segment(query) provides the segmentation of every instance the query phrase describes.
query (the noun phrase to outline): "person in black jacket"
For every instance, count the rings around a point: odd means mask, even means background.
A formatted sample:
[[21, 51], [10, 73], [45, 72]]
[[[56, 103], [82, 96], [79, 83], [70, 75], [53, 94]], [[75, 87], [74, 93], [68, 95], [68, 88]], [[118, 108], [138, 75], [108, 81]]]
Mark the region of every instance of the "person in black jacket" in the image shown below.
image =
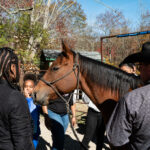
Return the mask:
[[20, 65], [17, 56], [13, 51], [13, 50], [7, 47], [2, 47], [4, 48], [0, 48], [0, 150], [34, 150], [34, 147], [32, 141], [32, 134], [31, 119], [27, 103], [24, 96], [22, 95], [20, 91], [18, 91], [18, 87], [17, 84], [19, 80]]

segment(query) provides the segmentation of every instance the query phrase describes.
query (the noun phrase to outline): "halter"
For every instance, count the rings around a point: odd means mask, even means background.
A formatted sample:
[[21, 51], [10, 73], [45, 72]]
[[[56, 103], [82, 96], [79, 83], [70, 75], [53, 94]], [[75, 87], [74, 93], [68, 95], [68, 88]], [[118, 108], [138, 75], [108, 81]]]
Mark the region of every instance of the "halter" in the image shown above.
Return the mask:
[[[67, 110], [68, 116], [69, 114], [69, 119], [70, 123], [71, 123], [71, 119], [70, 117], [71, 111], [69, 107], [69, 103], [73, 94], [74, 93], [71, 93], [69, 98], [68, 101], [64, 98], [62, 94], [53, 86], [53, 84], [66, 77], [73, 72], [74, 72], [75, 75], [77, 80], [77, 86], [76, 90], [77, 88], [77, 93], [79, 93], [79, 77], [80, 67], [78, 63], [79, 55], [80, 54], [76, 53], [75, 58], [75, 64], [74, 62], [73, 66], [72, 70], [71, 70], [61, 77], [53, 81], [49, 82], [43, 79], [44, 78], [39, 79], [47, 85], [50, 86], [61, 99], [66, 103]], [[79, 138], [76, 133], [72, 125], [72, 124], [70, 124], [73, 132], [76, 138], [84, 149], [87, 150], [87, 148], [81, 143], [83, 142], [80, 142]], [[75, 71], [75, 70], [77, 69], [77, 75]]]
[[[50, 86], [61, 99], [65, 102], [67, 106], [67, 110], [70, 111], [69, 106], [69, 102], [73, 94], [74, 93], [71, 94], [68, 101], [62, 96], [62, 94], [52, 85], [55, 83], [66, 77], [73, 72], [74, 72], [75, 75], [77, 80], [77, 88], [76, 88], [78, 92], [79, 86], [79, 76], [80, 68], [78, 63], [78, 59], [79, 55], [77, 52], [75, 58], [75, 64], [74, 62], [72, 70], [68, 71], [66, 74], [59, 78], [53, 81], [49, 82], [43, 79], [44, 78], [39, 79], [47, 85]], [[75, 70], [77, 69], [77, 75], [75, 71]]]

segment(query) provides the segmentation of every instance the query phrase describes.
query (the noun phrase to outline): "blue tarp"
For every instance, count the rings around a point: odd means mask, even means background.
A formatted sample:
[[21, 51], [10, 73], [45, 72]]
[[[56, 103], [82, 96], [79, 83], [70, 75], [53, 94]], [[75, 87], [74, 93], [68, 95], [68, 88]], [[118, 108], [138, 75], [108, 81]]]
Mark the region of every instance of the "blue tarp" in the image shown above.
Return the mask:
[[121, 37], [134, 36], [148, 34], [150, 34], [150, 31], [145, 31], [141, 32], [133, 33], [125, 34], [115, 36], [119, 38], [120, 37]]

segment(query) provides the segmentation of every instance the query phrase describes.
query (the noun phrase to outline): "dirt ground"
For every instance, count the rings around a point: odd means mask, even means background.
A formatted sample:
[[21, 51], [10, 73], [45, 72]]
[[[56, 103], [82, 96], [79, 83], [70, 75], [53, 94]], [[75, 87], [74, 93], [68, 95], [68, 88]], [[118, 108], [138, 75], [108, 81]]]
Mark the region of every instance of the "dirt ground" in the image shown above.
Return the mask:
[[[76, 113], [77, 120], [77, 124], [74, 129], [75, 129], [76, 133], [78, 135], [80, 142], [82, 139], [84, 134], [85, 126], [86, 115], [87, 109], [87, 105], [85, 104], [81, 104], [82, 102], [78, 104], [76, 104], [77, 115]], [[41, 114], [40, 119], [41, 134], [40, 136], [39, 145], [37, 149], [40, 150], [51, 150], [52, 143], [51, 132], [45, 127], [44, 123], [44, 119], [42, 115]], [[65, 143], [64, 150], [80, 150], [80, 145], [76, 138], [75, 137], [71, 128], [69, 124], [67, 131], [66, 132], [65, 139]], [[96, 148], [96, 144], [95, 146], [94, 139], [92, 143], [92, 140], [89, 144], [90, 147], [89, 150], [95, 150]], [[105, 141], [103, 150], [110, 150], [108, 145], [107, 142], [108, 141]]]

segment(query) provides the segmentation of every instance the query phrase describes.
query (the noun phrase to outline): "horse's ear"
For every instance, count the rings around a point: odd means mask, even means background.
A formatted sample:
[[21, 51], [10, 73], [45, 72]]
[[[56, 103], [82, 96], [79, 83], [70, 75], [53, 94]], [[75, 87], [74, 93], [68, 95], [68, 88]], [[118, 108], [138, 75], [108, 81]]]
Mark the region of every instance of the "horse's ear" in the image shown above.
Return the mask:
[[69, 47], [63, 39], [62, 41], [62, 50], [65, 54], [66, 52], [66, 55], [70, 53], [71, 53], [71, 51]]

